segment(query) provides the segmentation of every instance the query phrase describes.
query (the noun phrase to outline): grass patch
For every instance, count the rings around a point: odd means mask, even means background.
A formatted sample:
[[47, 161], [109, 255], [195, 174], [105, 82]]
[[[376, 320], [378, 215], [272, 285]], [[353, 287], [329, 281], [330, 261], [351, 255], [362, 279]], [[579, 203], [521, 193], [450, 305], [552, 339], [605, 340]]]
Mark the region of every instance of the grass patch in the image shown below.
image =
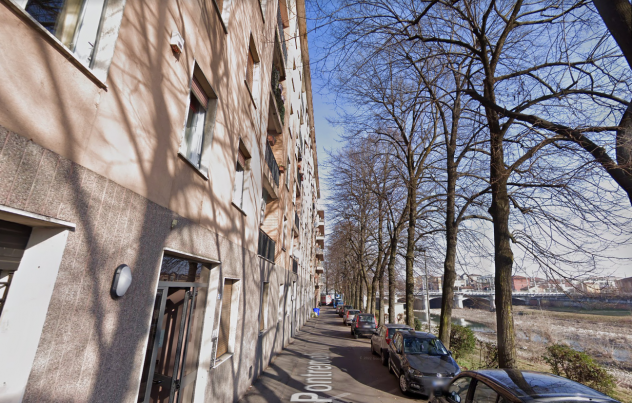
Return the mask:
[[607, 309], [599, 310], [579, 309], [568, 307], [547, 307], [542, 309], [548, 311], [573, 313], [577, 314], [588, 315], [611, 316], [619, 317], [632, 316], [632, 311], [628, 310], [620, 309]]
[[584, 321], [605, 323], [629, 326], [632, 325], [632, 312], [627, 310], [579, 310], [562, 307], [550, 307], [544, 308], [524, 307], [513, 307], [515, 312], [521, 315], [545, 315], [550, 317], [559, 319]]
[[[478, 342], [474, 351], [465, 354], [457, 359], [456, 360], [462, 370], [471, 370], [484, 369], [481, 367], [482, 359], [482, 353]], [[518, 357], [518, 368], [524, 370], [534, 371], [538, 372], [551, 373], [549, 365], [544, 362], [533, 360], [528, 360]], [[630, 389], [619, 387], [621, 386], [616, 386], [610, 395], [610, 396], [623, 403], [632, 403], [632, 394]]]

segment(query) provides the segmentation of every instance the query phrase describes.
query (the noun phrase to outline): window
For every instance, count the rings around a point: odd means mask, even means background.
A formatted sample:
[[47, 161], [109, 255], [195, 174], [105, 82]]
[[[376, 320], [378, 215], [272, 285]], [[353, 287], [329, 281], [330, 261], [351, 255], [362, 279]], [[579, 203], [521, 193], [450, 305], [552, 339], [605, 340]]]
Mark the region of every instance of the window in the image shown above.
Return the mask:
[[495, 403], [498, 396], [496, 392], [490, 387], [481, 381], [477, 381], [475, 389], [473, 399], [473, 403]]
[[216, 358], [219, 358], [223, 355], [232, 352], [231, 343], [232, 330], [234, 330], [232, 325], [234, 315], [232, 311], [233, 305], [237, 300], [237, 293], [236, 280], [226, 279], [225, 278], [222, 293], [222, 299], [218, 332], [218, 337], [216, 354]]
[[245, 176], [246, 157], [243, 152], [241, 148], [238, 151], [238, 158], [236, 164], [236, 173], [233, 192], [233, 202], [238, 208], [243, 209], [243, 196]]
[[32, 228], [28, 226], [0, 220], [0, 316], [6, 301], [14, 274], [18, 268], [30, 237]]
[[260, 225], [263, 225], [265, 220], [267, 204], [269, 200], [270, 199], [269, 194], [265, 188], [263, 188], [262, 191], [261, 208]]
[[258, 99], [259, 81], [259, 55], [258, 55], [253, 37], [251, 34], [250, 38], [247, 55], [246, 74], [245, 81], [253, 101], [255, 104]]
[[267, 321], [268, 317], [268, 304], [269, 286], [269, 282], [264, 282], [263, 285], [262, 290], [261, 305], [260, 303], [261, 308], [260, 312], [259, 321], [260, 322], [259, 327], [260, 332], [264, 331], [268, 325]]
[[96, 76], [104, 80], [113, 55], [114, 47], [122, 17], [125, 1], [117, 2], [109, 2], [101, 0], [18, 0], [16, 2], [39, 23], [42, 27], [50, 32], [84, 64], [94, 70]]
[[453, 402], [458, 403], [465, 403], [467, 396], [469, 387], [472, 379], [469, 377], [462, 377], [453, 382], [450, 386], [448, 392], [448, 399]]
[[250, 89], [252, 89], [253, 85], [254, 63], [254, 59], [252, 55], [252, 52], [249, 48], [248, 55], [247, 65], [246, 72], [246, 81]]
[[279, 297], [278, 314], [278, 318], [280, 322], [283, 318], [284, 314], [284, 284], [280, 284], [279, 289]]
[[287, 237], [287, 219], [284, 219], [282, 229], [282, 249], [285, 250], [287, 249], [286, 241]]
[[212, 139], [216, 106], [217, 105], [215, 93], [210, 86], [197, 66], [194, 69], [194, 76], [192, 77], [189, 98], [187, 115], [185, 124], [183, 140], [180, 149], [180, 154], [184, 156], [192, 165], [206, 175], [208, 175], [210, 151], [210, 147]]
[[287, 159], [287, 168], [285, 172], [285, 184], [288, 189], [289, 189], [290, 181], [290, 175], [291, 169], [290, 171], [291, 165], [291, 160], [288, 154]]

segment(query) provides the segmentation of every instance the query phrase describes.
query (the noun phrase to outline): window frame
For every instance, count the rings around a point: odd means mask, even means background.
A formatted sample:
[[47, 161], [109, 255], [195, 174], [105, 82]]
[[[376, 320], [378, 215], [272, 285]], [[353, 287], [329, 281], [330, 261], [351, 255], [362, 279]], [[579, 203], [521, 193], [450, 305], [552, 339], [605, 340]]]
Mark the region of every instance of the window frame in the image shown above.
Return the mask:
[[[250, 171], [249, 166], [249, 161], [251, 157], [241, 138], [240, 138], [238, 147], [237, 152], [237, 156], [234, 170], [235, 174], [235, 178], [233, 182], [233, 189], [231, 197], [231, 202], [242, 214], [246, 215], [244, 208], [244, 192], [246, 188], [247, 174]], [[242, 179], [240, 196], [238, 204], [235, 197], [237, 189], [236, 187], [239, 175], [238, 177], [237, 172], [244, 172], [241, 177]], [[240, 166], [242, 169], [241, 171], [237, 170]], [[243, 158], [243, 162], [239, 160]]]
[[[183, 128], [181, 134], [178, 155], [201, 175], [204, 179], [208, 180], [210, 168], [211, 150], [213, 142], [218, 102], [218, 98], [216, 93], [197, 63], [194, 61], [193, 68], [193, 72], [189, 80], [188, 91]], [[192, 99], [195, 99], [203, 108], [203, 102], [193, 89], [196, 85], [198, 91], [203, 91], [207, 98], [202, 133], [199, 137], [199, 143], [197, 147], [199, 150], [199, 160], [197, 163], [189, 158], [189, 152], [187, 143], [187, 133]]]
[[[261, 78], [261, 61], [253, 35], [250, 33], [247, 47], [246, 64], [244, 82], [249, 93], [253, 105], [256, 110], [260, 100]], [[251, 78], [250, 83], [248, 79], [249, 77], [248, 70], [249, 72], [249, 63], [252, 58]]]
[[[94, 47], [95, 51], [91, 52], [91, 58], [88, 63], [80, 58], [73, 49], [66, 45], [56, 36], [47, 29], [33, 16], [26, 10], [29, 0], [13, 0], [5, 3], [9, 9], [13, 10], [42, 35], [50, 44], [64, 55], [67, 60], [80, 70], [100, 88], [107, 89], [108, 87], [105, 83], [114, 54], [115, 47], [119, 33], [127, 0], [105, 1], [98, 18], [99, 22], [94, 41]], [[81, 36], [82, 29], [88, 29], [81, 26], [84, 18], [83, 9], [87, 0], [82, 0], [81, 8], [82, 14], [73, 35], [73, 41]]]
[[[239, 313], [239, 304], [241, 284], [241, 279], [229, 277], [222, 277], [221, 297], [221, 301], [218, 305], [217, 318], [214, 333], [217, 332], [217, 338], [215, 342], [214, 355], [213, 360], [214, 362], [213, 369], [226, 361], [234, 354], [237, 325]], [[219, 356], [217, 354], [217, 346], [219, 345], [220, 329], [222, 317], [222, 312], [224, 301], [224, 287], [227, 281], [231, 281], [231, 295], [229, 311], [229, 331], [227, 343], [227, 351]]]

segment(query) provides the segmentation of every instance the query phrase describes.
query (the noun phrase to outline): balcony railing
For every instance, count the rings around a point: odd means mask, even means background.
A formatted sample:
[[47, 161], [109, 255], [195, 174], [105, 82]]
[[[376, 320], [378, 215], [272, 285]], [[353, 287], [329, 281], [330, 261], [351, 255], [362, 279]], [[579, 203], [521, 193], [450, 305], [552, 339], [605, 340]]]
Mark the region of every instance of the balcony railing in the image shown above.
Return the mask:
[[275, 258], [275, 248], [276, 244], [264, 231], [260, 230], [258, 246], [258, 255], [259, 255], [273, 262], [274, 262]]
[[284, 61], [287, 61], [287, 49], [285, 41], [284, 32], [283, 22], [281, 12], [281, 6], [279, 3], [278, 8], [277, 17], [277, 21], [281, 45], [283, 53], [284, 59]]
[[266, 149], [265, 158], [267, 165], [271, 172], [274, 181], [277, 186], [279, 185], [279, 169], [278, 165], [268, 141], [266, 141]]

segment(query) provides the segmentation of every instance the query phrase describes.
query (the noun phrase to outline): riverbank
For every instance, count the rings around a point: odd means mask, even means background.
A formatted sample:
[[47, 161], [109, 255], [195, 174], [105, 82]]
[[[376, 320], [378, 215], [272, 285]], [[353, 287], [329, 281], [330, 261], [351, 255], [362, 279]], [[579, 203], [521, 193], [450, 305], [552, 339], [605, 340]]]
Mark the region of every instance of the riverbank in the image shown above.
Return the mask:
[[[608, 369], [617, 380], [619, 388], [618, 398], [632, 395], [632, 316], [617, 316], [595, 315], [570, 312], [558, 312], [533, 309], [530, 307], [514, 306], [514, 322], [516, 333], [519, 358], [525, 369], [550, 371], [542, 359], [547, 345], [554, 343], [564, 343], [578, 350], [585, 351]], [[478, 340], [495, 342], [496, 316], [488, 311], [475, 309], [455, 309], [452, 317], [468, 322], [477, 322], [478, 326], [472, 327]], [[431, 310], [431, 314], [440, 314], [440, 310]], [[632, 398], [628, 397], [622, 401], [632, 402]], [[481, 328], [480, 324], [486, 325], [487, 329]]]

